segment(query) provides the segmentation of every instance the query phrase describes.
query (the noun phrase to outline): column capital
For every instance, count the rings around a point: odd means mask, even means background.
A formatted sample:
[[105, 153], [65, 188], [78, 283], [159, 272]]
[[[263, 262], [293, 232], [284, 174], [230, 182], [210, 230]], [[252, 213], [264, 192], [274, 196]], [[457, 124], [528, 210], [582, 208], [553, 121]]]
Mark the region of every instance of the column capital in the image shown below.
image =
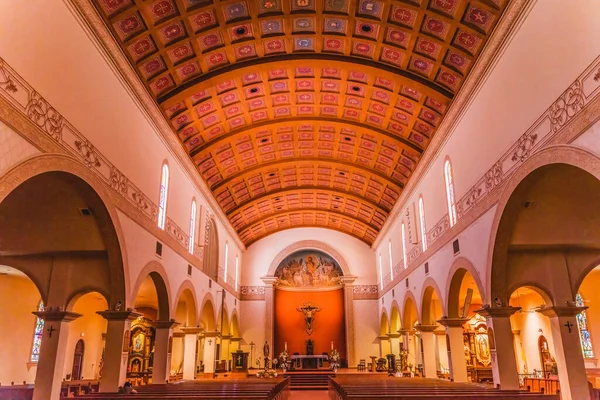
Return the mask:
[[139, 313], [132, 311], [134, 310], [118, 311], [107, 310], [105, 311], [97, 311], [96, 313], [100, 315], [104, 318], [110, 321], [113, 320], [123, 321], [130, 320], [134, 320], [142, 315]]
[[402, 335], [399, 333], [390, 333], [392, 332], [386, 334], [388, 335], [385, 335], [389, 338], [398, 338]]
[[172, 319], [168, 321], [156, 321], [152, 323], [152, 326], [157, 329], [168, 329], [173, 328], [181, 324], [177, 322], [173, 319]]
[[444, 317], [436, 322], [445, 327], [463, 327], [461, 326], [469, 320], [465, 318], [464, 318], [452, 318]]
[[194, 334], [198, 334], [203, 332], [204, 330], [204, 328], [200, 327], [182, 327], [181, 330], [185, 335]]
[[218, 337], [220, 334], [220, 332], [216, 331], [204, 331], [203, 333], [204, 337]]
[[437, 325], [431, 325], [417, 324], [415, 327], [416, 330], [420, 332], [432, 332], [437, 329]]
[[415, 330], [413, 329], [402, 329], [398, 330], [398, 333], [403, 334], [413, 335], [415, 334]]
[[513, 307], [510, 306], [506, 307], [484, 307], [474, 311], [486, 318], [507, 318], [517, 312], [521, 310], [521, 307]]
[[222, 340], [229, 340], [233, 338], [233, 335], [222, 335], [220, 336]]
[[377, 339], [382, 340], [389, 340], [389, 336], [388, 338], [387, 334], [383, 335], [381, 335], [377, 336]]
[[588, 308], [586, 305], [581, 307], [577, 306], [548, 306], [537, 310], [535, 310], [539, 313], [548, 317], [572, 317], [577, 315]]
[[41, 319], [45, 321], [52, 321], [69, 322], [74, 320], [82, 316], [82, 314], [72, 312], [56, 310], [50, 310], [46, 311], [36, 311], [32, 313]]
[[349, 275], [350, 276], [344, 276], [340, 277], [340, 281], [345, 285], [343, 286], [351, 286], [353, 283], [358, 277]]
[[230, 339], [233, 342], [240, 342], [242, 339], [242, 337], [235, 337], [231, 336]]
[[264, 276], [259, 278], [268, 286], [273, 286], [273, 285], [277, 280], [278, 278], [274, 276]]

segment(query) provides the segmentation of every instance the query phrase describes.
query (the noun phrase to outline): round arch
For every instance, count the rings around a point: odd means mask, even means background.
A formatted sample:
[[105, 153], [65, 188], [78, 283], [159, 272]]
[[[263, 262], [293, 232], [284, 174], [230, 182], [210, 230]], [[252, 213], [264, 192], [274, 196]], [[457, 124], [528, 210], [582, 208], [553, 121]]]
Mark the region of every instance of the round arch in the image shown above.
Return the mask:
[[415, 321], [419, 321], [419, 316], [418, 303], [412, 291], [408, 290], [405, 294], [403, 302], [402, 321], [402, 325], [403, 329], [413, 329], [413, 322], [411, 322], [411, 317], [414, 317]]
[[277, 268], [284, 259], [289, 255], [299, 250], [308, 249], [313, 249], [320, 250], [327, 254], [337, 261], [341, 268], [345, 276], [351, 276], [352, 274], [346, 261], [340, 253], [330, 246], [322, 242], [313, 240], [306, 240], [294, 243], [281, 250], [273, 260], [270, 265], [267, 274], [269, 276], [273, 276]]
[[471, 261], [463, 257], [459, 257], [452, 264], [448, 274], [446, 289], [446, 308], [444, 309], [447, 313], [446, 315], [451, 318], [458, 318], [458, 311], [460, 307], [459, 302], [459, 298], [460, 290], [463, 279], [467, 272], [472, 276], [484, 303], [485, 304], [487, 300], [486, 293], [482, 290], [483, 286], [478, 273]]
[[198, 321], [198, 304], [195, 289], [192, 282], [188, 278], [182, 282], [179, 288], [176, 295], [173, 299], [171, 310], [171, 315], [175, 316], [180, 298], [184, 297], [187, 307], [192, 308], [187, 310], [188, 316], [192, 315], [192, 320], [188, 321], [189, 325], [193, 326], [197, 325]]
[[238, 316], [237, 309], [234, 309], [232, 312], [230, 326], [230, 334], [234, 336], [235, 337], [240, 337], [240, 334]]
[[134, 301], [144, 279], [148, 276], [151, 278], [156, 290], [158, 299], [158, 319], [162, 321], [169, 321], [171, 314], [171, 305], [170, 298], [171, 300], [170, 287], [167, 276], [167, 272], [161, 264], [155, 261], [150, 261], [140, 272], [138, 275], [138, 279], [134, 287], [134, 290], [131, 294], [132, 302]]
[[200, 310], [200, 323], [203, 328], [207, 331], [212, 331], [216, 330], [216, 321], [215, 308], [214, 306], [215, 302], [213, 297], [211, 293], [207, 293], [203, 298]]
[[395, 298], [392, 302], [390, 316], [390, 331], [394, 333], [396, 333], [398, 330], [402, 329], [402, 322], [400, 314], [400, 308]]
[[[110, 287], [108, 291], [104, 290], [103, 294], [108, 298], [108, 304], [110, 309], [114, 308], [117, 303], [126, 304], [131, 304], [132, 299], [128, 296], [130, 292], [129, 271], [124, 236], [116, 210], [113, 204], [117, 203], [117, 196], [107, 190], [100, 178], [78, 160], [70, 156], [55, 154], [42, 154], [27, 159], [7, 171], [0, 178], [0, 204], [18, 187], [32, 178], [43, 174], [60, 172], [75, 177], [78, 181], [91, 189], [93, 193], [87, 193], [87, 200], [95, 206], [96, 218], [107, 252], [110, 275]], [[42, 296], [47, 300], [46, 290], [41, 290]], [[39, 279], [32, 279], [36, 285], [40, 285]], [[71, 299], [77, 294], [71, 294], [67, 296]], [[99, 288], [90, 288], [97, 292]]]
[[[488, 251], [485, 292], [489, 293], [489, 298], [499, 298], [502, 302], [507, 304], [509, 295], [507, 277], [507, 259], [508, 247], [512, 230], [511, 220], [516, 214], [519, 205], [518, 198], [523, 196], [526, 188], [524, 184], [527, 179], [532, 177], [534, 172], [543, 167], [561, 164], [577, 168], [600, 180], [600, 158], [588, 151], [577, 147], [566, 145], [556, 145], [547, 148], [533, 155], [520, 166], [508, 180], [499, 199], [491, 229]], [[579, 275], [577, 282], [581, 283], [584, 279]]]
[[380, 321], [380, 335], [385, 335], [390, 332], [390, 326], [387, 311], [385, 308], [382, 311]]
[[431, 307], [433, 299], [434, 294], [436, 295], [440, 303], [441, 311], [445, 310], [445, 306], [443, 297], [441, 292], [435, 280], [430, 277], [428, 277], [424, 282], [422, 286], [424, 289], [422, 292], [420, 322], [425, 325], [434, 325], [437, 323], [436, 319], [432, 317], [431, 312]]

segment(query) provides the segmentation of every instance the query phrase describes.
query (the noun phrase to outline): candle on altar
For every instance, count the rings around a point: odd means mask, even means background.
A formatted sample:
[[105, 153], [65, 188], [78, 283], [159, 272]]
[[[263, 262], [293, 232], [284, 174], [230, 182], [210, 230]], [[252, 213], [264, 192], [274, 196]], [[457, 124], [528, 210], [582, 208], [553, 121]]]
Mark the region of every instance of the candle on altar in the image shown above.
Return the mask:
[[331, 350], [335, 349], [334, 348], [333, 345], [333, 340], [331, 343]]
[[287, 342], [285, 342], [285, 351], [287, 351]]

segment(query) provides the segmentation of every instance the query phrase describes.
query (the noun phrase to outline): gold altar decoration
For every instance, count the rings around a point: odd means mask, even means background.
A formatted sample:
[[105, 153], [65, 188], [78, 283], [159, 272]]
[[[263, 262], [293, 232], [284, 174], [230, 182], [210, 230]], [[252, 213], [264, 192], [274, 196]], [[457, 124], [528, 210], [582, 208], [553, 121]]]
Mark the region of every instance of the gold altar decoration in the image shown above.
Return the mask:
[[314, 314], [322, 309], [319, 306], [311, 302], [306, 302], [301, 306], [296, 309], [303, 313], [305, 318], [306, 326], [306, 331], [309, 336], [313, 333], [312, 325], [314, 318]]
[[487, 330], [486, 322], [485, 318], [478, 314], [475, 314], [469, 322], [474, 333], [475, 356], [478, 362], [482, 364], [485, 368], [491, 364], [490, 341]]

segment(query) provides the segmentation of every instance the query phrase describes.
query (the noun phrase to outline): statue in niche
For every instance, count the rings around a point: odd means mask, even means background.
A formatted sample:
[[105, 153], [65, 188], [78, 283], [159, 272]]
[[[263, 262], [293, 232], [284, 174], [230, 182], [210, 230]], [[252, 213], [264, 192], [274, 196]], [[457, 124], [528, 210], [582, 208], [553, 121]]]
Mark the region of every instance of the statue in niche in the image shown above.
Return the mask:
[[263, 347], [263, 354], [265, 358], [269, 356], [270, 352], [270, 348], [268, 343], [266, 340], [265, 343]]

